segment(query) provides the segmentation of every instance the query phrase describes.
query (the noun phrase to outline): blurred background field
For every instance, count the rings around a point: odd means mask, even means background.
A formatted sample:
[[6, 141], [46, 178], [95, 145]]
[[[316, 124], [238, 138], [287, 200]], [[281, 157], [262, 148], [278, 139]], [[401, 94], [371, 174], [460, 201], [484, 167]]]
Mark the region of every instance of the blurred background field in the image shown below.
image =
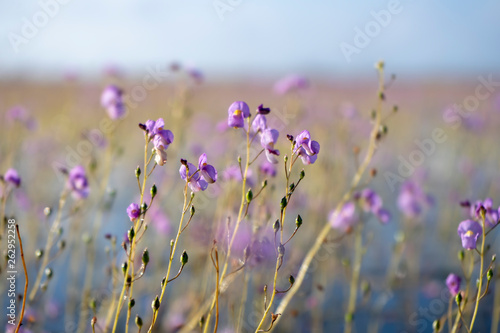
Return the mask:
[[[134, 286], [136, 304], [132, 312], [150, 323], [152, 298], [157, 294], [168, 263], [170, 240], [175, 237], [181, 212], [183, 182], [179, 176], [180, 158], [194, 163], [204, 151], [219, 173], [219, 181], [195, 197], [196, 214], [180, 241], [172, 268], [177, 273], [179, 252], [186, 248], [190, 259], [180, 278], [167, 286], [166, 301], [162, 305], [158, 332], [201, 331], [188, 325], [215, 289], [215, 272], [209, 257], [214, 238], [222, 250], [227, 244], [227, 218], [236, 219], [241, 190], [239, 181], [229, 179], [228, 167], [237, 166], [237, 157], [246, 155], [243, 132], [227, 127], [227, 108], [236, 100], [247, 102], [253, 115], [260, 103], [272, 109], [267, 121], [281, 133], [276, 146], [283, 156], [291, 151], [285, 135], [296, 135], [306, 128], [322, 147], [315, 165], [304, 166], [306, 176], [289, 204], [286, 220], [290, 234], [297, 213], [305, 222], [288, 246], [278, 285], [286, 290], [289, 274], [296, 275], [306, 253], [348, 186], [368, 145], [378, 86], [374, 63], [383, 58], [386, 63], [386, 89], [382, 123], [387, 130], [370, 165], [373, 177], [365, 174], [357, 191], [369, 186], [379, 194], [392, 217], [387, 226], [367, 215], [363, 239], [367, 249], [363, 259], [354, 332], [432, 332], [432, 321], [446, 313], [448, 306], [445, 281], [450, 272], [462, 274], [457, 252], [462, 249], [456, 228], [470, 213], [459, 202], [492, 197], [495, 207], [500, 204], [500, 151], [497, 146], [500, 121], [499, 4], [493, 0], [467, 4], [450, 1], [399, 1], [385, 25], [374, 17], [395, 7], [391, 1], [337, 3], [333, 2], [196, 1], [185, 4], [175, 2], [61, 1], [15, 3], [0, 1], [0, 174], [14, 166], [22, 177], [22, 186], [13, 192], [6, 205], [6, 215], [15, 217], [21, 229], [30, 280], [33, 284], [40, 262], [34, 253], [44, 246], [65, 182], [60, 170], [82, 164], [89, 174], [90, 196], [84, 201], [69, 200], [63, 212], [61, 240], [65, 242], [63, 250], [55, 246], [50, 264], [54, 276], [27, 308], [24, 329], [29, 332], [90, 332], [90, 321], [95, 314], [103, 330], [107, 311], [123, 280], [113, 282], [112, 273], [126, 258], [120, 245], [131, 225], [125, 208], [140, 199], [134, 172], [144, 157], [143, 133], [137, 124], [162, 117], [176, 138], [167, 151], [167, 164], [156, 168], [147, 186], [156, 183], [159, 192], [138, 252], [148, 247], [152, 260], [145, 275]], [[238, 274], [221, 297], [222, 307], [219, 332], [254, 332], [263, 311], [263, 286], [272, 284], [275, 255], [272, 226], [277, 217], [285, 183], [281, 168], [277, 177], [264, 176], [259, 170], [260, 161], [253, 166], [250, 185], [256, 192], [265, 177], [269, 184], [242, 224], [230, 264], [237, 268], [248, 243], [256, 250], [249, 265]], [[342, 332], [352, 270], [353, 236], [333, 229], [275, 332]], [[499, 273], [479, 309], [476, 332], [496, 332], [500, 313]], [[130, 101], [125, 118], [112, 122], [100, 104], [102, 90], [111, 83], [121, 88]], [[403, 182], [416, 182], [428, 196], [418, 217], [407, 218], [397, 204]], [[96, 313], [81, 298], [89, 266], [93, 268], [90, 298], [96, 300]], [[359, 31], [365, 32], [372, 21], [380, 27], [364, 46], [359, 46]], [[300, 84], [286, 92], [277, 90], [277, 81], [294, 76]], [[499, 252], [498, 230], [489, 235], [490, 253]], [[458, 113], [453, 107], [476, 99], [471, 112]], [[152, 72], [161, 72], [161, 82], [144, 90]], [[7, 306], [6, 284], [0, 283], [0, 306]], [[105, 188], [100, 189], [110, 157], [111, 173]], [[93, 238], [93, 224], [102, 212], [102, 225]], [[21, 294], [24, 277], [19, 273], [17, 294]], [[441, 131], [442, 143], [432, 140], [435, 130]], [[346, 57], [345, 44], [359, 49]], [[47, 23], [37, 21], [38, 13], [46, 13]], [[89, 247], [96, 247], [95, 261], [90, 259]], [[298, 178], [302, 163], [294, 167], [293, 176]], [[47, 206], [54, 212], [48, 217], [43, 213]], [[31, 23], [37, 30], [25, 35]], [[8, 327], [2, 313], [0, 327]], [[478, 99], [478, 87], [487, 97]], [[123, 331], [123, 317], [117, 331]], [[139, 89], [147, 93], [137, 98]]]

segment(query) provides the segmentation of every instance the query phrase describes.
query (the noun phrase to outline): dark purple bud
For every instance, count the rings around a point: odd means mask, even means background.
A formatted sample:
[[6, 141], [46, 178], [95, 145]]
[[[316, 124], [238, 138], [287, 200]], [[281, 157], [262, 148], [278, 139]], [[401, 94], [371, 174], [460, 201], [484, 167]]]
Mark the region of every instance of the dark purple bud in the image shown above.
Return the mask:
[[187, 162], [188, 164], [187, 160], [183, 159], [181, 159], [180, 162], [182, 165], [187, 166]]
[[264, 115], [269, 114], [271, 110], [269, 109], [271, 108], [265, 108], [262, 103], [261, 105], [258, 106], [257, 113], [260, 114]]
[[293, 143], [294, 139], [295, 138], [291, 135], [289, 134], [285, 135], [287, 136], [287, 139]]

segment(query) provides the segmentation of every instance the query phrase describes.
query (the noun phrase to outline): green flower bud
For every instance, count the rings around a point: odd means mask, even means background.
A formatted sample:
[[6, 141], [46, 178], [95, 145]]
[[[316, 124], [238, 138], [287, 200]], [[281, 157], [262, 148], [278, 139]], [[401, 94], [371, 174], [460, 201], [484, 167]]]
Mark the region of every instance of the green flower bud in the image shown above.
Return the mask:
[[90, 309], [93, 309], [91, 310], [95, 311], [97, 306], [96, 301], [97, 300], [93, 298], [89, 301], [89, 305]]
[[192, 205], [190, 209], [190, 214], [192, 217], [195, 213], [195, 207]]
[[186, 251], [184, 250], [182, 254], [181, 253], [180, 261], [183, 266], [188, 263], [188, 255]]
[[465, 254], [463, 250], [460, 250], [458, 253], [458, 257], [459, 261], [463, 261], [465, 256]]
[[143, 213], [147, 210], [148, 206], [146, 203], [143, 203], [141, 206], [141, 212]]
[[39, 259], [43, 256], [44, 252], [44, 250], [42, 249], [37, 249], [35, 252], [35, 257], [36, 255], [37, 259]]
[[122, 267], [122, 271], [124, 275], [125, 274], [127, 270], [128, 266], [128, 263], [126, 262], [124, 262], [121, 267]]
[[141, 317], [137, 315], [135, 321], [136, 326], [140, 329], [141, 329], [143, 325], [143, 321]]
[[63, 250], [65, 248], [66, 244], [65, 240], [60, 240], [57, 245], [59, 249], [59, 250]]
[[280, 206], [281, 210], [285, 210], [284, 209], [287, 205], [287, 201], [286, 197], [283, 197], [281, 200]]
[[291, 276], [290, 274], [289, 279], [290, 280], [288, 280], [290, 284], [291, 285], [293, 285], [295, 283], [295, 279], [292, 274]]
[[46, 268], [44, 272], [45, 276], [46, 274], [47, 279], [51, 279], [53, 275], [53, 272], [51, 268]]
[[135, 171], [135, 174], [136, 178], [139, 178], [141, 174], [141, 170], [139, 166], [138, 165]]
[[142, 264], [143, 262], [144, 266], [148, 266], [146, 265], [148, 264], [150, 260], [149, 253], [147, 249], [147, 248], [143, 251], [142, 258]]
[[163, 277], [161, 283], [161, 288], [163, 288], [165, 284], [166, 280], [166, 277]]
[[455, 296], [455, 300], [458, 306], [459, 305], [460, 305], [462, 300], [462, 296], [461, 293], [457, 293], [456, 298]]
[[133, 299], [130, 299], [128, 304], [128, 308], [131, 309], [135, 306], [135, 299], [131, 298]]
[[266, 187], [267, 185], [267, 179], [265, 179], [262, 183], [262, 189]]
[[295, 222], [297, 230], [299, 228], [300, 228], [303, 222], [301, 217], [302, 216], [298, 215]]
[[253, 197], [253, 193], [251, 189], [249, 189], [246, 195], [246, 199], [249, 204], [252, 201]]
[[300, 179], [302, 180], [305, 176], [305, 172], [303, 168], [300, 173], [299, 178]]
[[487, 280], [490, 281], [492, 279], [493, 275], [493, 270], [490, 268], [487, 273]]
[[433, 323], [433, 328], [435, 332], [439, 332], [440, 328], [440, 323], [439, 319], [436, 319]]
[[45, 207], [44, 210], [44, 214], [47, 218], [48, 217], [52, 214], [52, 209], [49, 207]]
[[284, 162], [286, 163], [288, 160], [288, 156], [286, 155], [284, 155]]
[[157, 188], [155, 184], [154, 183], [150, 190], [151, 197], [154, 198], [156, 196], [157, 192]]
[[128, 238], [131, 243], [132, 243], [133, 239], [135, 236], [135, 231], [133, 226], [128, 232]]
[[492, 259], [491, 261], [493, 262], [491, 263], [495, 262], [496, 258], [496, 254], [493, 254]]
[[159, 298], [157, 295], [152, 303], [152, 308], [154, 312], [158, 311], [159, 307], [160, 307], [160, 303]]

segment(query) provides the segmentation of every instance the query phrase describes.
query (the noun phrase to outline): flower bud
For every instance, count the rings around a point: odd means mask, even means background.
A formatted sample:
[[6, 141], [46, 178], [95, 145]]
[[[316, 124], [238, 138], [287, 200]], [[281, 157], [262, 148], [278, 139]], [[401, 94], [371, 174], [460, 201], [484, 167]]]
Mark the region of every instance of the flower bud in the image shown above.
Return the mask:
[[490, 268], [487, 273], [487, 280], [490, 281], [492, 279], [493, 275], [493, 270]]
[[125, 274], [128, 268], [128, 264], [127, 262], [123, 262], [121, 268], [122, 266], [122, 272]]
[[253, 193], [251, 189], [249, 189], [246, 195], [246, 199], [249, 204], [252, 201], [253, 197]]
[[48, 217], [52, 214], [52, 209], [49, 207], [45, 207], [44, 210], [44, 214], [47, 218]]
[[140, 329], [142, 328], [143, 324], [142, 318], [141, 317], [137, 315], [135, 321], [136, 326]]
[[192, 217], [195, 213], [195, 207], [192, 205], [190, 209], [190, 214]]
[[280, 244], [278, 247], [278, 253], [280, 256], [284, 256], [285, 252], [285, 248], [283, 244]]
[[460, 250], [458, 253], [458, 257], [459, 261], [463, 261], [464, 259], [465, 254], [463, 250]]
[[267, 185], [267, 179], [265, 179], [262, 183], [262, 189], [266, 187]]
[[166, 277], [163, 277], [161, 283], [161, 288], [163, 288], [166, 282]]
[[462, 300], [462, 296], [460, 292], [458, 293], [457, 294], [455, 298], [455, 302], [456, 300], [457, 305], [460, 305]]
[[496, 258], [496, 254], [493, 254], [491, 262], [493, 262], [491, 263], [495, 262]]
[[280, 228], [280, 221], [278, 220], [277, 219], [273, 225], [273, 229], [276, 234]]
[[288, 140], [291, 142], [293, 142], [294, 141], [294, 137], [292, 135], [288, 134], [286, 135]]
[[135, 231], [133, 226], [128, 232], [128, 238], [131, 243], [135, 235]]
[[288, 156], [286, 155], [284, 155], [284, 162], [286, 163], [288, 160]]
[[182, 159], [181, 158], [180, 163], [185, 166], [187, 167], [185, 168], [188, 168], [187, 161], [188, 160]]
[[280, 206], [281, 210], [285, 210], [284, 209], [287, 205], [287, 201], [286, 197], [283, 197], [281, 200]]
[[303, 168], [300, 173], [299, 178], [302, 180], [305, 176], [305, 172]]
[[183, 266], [186, 264], [187, 264], [188, 260], [188, 255], [186, 251], [184, 250], [182, 254], [181, 253], [180, 261]]
[[292, 285], [295, 283], [295, 277], [294, 279], [293, 275], [290, 275], [288, 280], [291, 286]]
[[150, 260], [149, 253], [147, 249], [147, 248], [143, 251], [142, 258], [142, 264], [143, 262], [144, 266], [148, 266], [146, 265], [148, 264]]
[[92, 309], [95, 313], [97, 305], [96, 300], [97, 299], [93, 298], [89, 301], [89, 305], [90, 309]]
[[239, 155], [237, 159], [238, 163], [241, 163], [242, 161], [241, 155], [240, 157]]
[[65, 248], [66, 244], [65, 240], [60, 240], [57, 244], [57, 245], [59, 249], [59, 250], [63, 250]]
[[157, 188], [155, 184], [154, 183], [150, 190], [151, 197], [154, 198], [156, 196], [157, 192]]
[[135, 299], [131, 298], [133, 299], [130, 299], [128, 304], [128, 308], [131, 309], [135, 306]]
[[51, 279], [53, 275], [53, 272], [51, 268], [46, 268], [44, 272], [45, 276], [46, 274], [47, 279]]
[[139, 178], [141, 174], [141, 170], [139, 166], [138, 165], [135, 171], [135, 174], [136, 178]]
[[302, 216], [298, 215], [295, 222], [297, 230], [299, 228], [300, 228], [303, 222], [301, 217]]
[[141, 213], [143, 213], [147, 210], [148, 206], [146, 203], [143, 203], [141, 206]]
[[434, 332], [439, 332], [440, 330], [440, 323], [439, 319], [437, 319], [433, 322], [433, 326]]
[[195, 193], [193, 192], [192, 191], [190, 196], [191, 200], [193, 200], [195, 196]]
[[294, 190], [295, 186], [294, 182], [293, 184], [292, 182], [289, 186], [289, 191], [292, 192]]
[[152, 308], [154, 312], [158, 311], [159, 307], [160, 307], [160, 303], [159, 298], [157, 295], [152, 303]]
[[42, 249], [37, 249], [35, 252], [35, 257], [36, 255], [37, 259], [39, 259], [43, 256], [44, 252], [44, 250]]
[[131, 286], [130, 285], [132, 281], [132, 276], [129, 274], [128, 276], [127, 274], [126, 281], [127, 286]]

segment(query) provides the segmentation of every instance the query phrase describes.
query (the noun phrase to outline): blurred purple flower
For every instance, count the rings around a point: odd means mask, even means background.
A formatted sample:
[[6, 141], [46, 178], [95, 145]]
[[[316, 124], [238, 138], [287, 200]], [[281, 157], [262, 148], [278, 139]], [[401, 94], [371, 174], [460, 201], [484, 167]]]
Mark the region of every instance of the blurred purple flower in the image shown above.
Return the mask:
[[144, 125], [148, 134], [148, 136], [153, 142], [155, 153], [155, 161], [158, 165], [162, 166], [166, 163], [167, 159], [167, 155], [166, 151], [169, 146], [173, 141], [174, 137], [173, 133], [169, 130], [164, 130], [164, 122], [163, 118], [159, 118], [159, 119], [155, 121], [151, 120], [147, 120]]
[[[225, 168], [222, 173], [222, 177], [225, 182], [234, 180], [240, 182], [242, 181], [242, 177], [240, 167], [237, 165], [232, 165]], [[248, 186], [252, 187], [255, 183], [252, 170], [250, 168], [247, 173], [247, 182]]]
[[218, 174], [216, 169], [211, 165], [207, 163], [207, 157], [205, 153], [203, 153], [199, 158], [199, 162], [198, 167], [200, 171], [201, 175], [202, 178], [208, 183], [215, 183], [217, 180], [217, 176]]
[[275, 177], [277, 173], [277, 171], [275, 165], [266, 160], [259, 166], [259, 171], [263, 174], [270, 177]]
[[140, 215], [141, 211], [139, 205], [135, 203], [131, 203], [127, 208], [127, 214], [130, 220], [131, 221], [135, 221]]
[[358, 222], [359, 218], [356, 212], [355, 202], [350, 201], [344, 204], [337, 215], [335, 215], [335, 209], [329, 215], [329, 221], [332, 228], [340, 230], [344, 232], [347, 232]]
[[278, 162], [277, 158], [274, 156], [279, 156], [280, 154], [279, 150], [275, 149], [274, 148], [275, 143], [276, 143], [279, 136], [279, 132], [275, 129], [266, 129], [261, 135], [261, 144], [262, 146], [265, 150], [265, 152], [267, 159], [270, 163], [277, 164]]
[[162, 235], [168, 235], [171, 229], [171, 224], [169, 219], [167, 215], [161, 210], [159, 209], [157, 205], [152, 205], [148, 210], [148, 217], [150, 218], [152, 227], [155, 228], [158, 233]]
[[453, 296], [457, 295], [460, 289], [461, 279], [460, 277], [452, 273], [450, 273], [447, 278], [446, 280], [446, 284], [452, 296]]
[[282, 95], [286, 94], [292, 91], [298, 91], [307, 89], [309, 87], [309, 83], [307, 79], [301, 76], [297, 75], [290, 75], [283, 78], [276, 82], [274, 86], [274, 90], [277, 94]]
[[232, 103], [228, 110], [228, 126], [230, 127], [239, 128], [243, 128], [244, 126], [244, 119], [250, 117], [250, 110], [248, 106], [245, 102], [239, 101], [235, 101], [237, 102]]
[[21, 179], [16, 170], [12, 168], [9, 168], [4, 175], [3, 178], [6, 183], [10, 183], [12, 185], [16, 187], [19, 187], [21, 184]]
[[359, 199], [361, 207], [365, 212], [370, 212], [374, 214], [383, 224], [388, 223], [391, 217], [389, 211], [383, 208], [383, 202], [380, 196], [372, 189], [367, 188], [358, 193], [355, 194], [355, 198]]
[[[187, 169], [185, 164], [180, 167], [179, 172], [181, 177], [184, 181], [188, 181], [188, 185], [193, 192], [204, 191], [208, 187], [208, 183], [204, 178], [200, 176], [200, 172], [194, 164], [187, 162]], [[185, 170], [188, 169], [188, 173], [187, 170]]]
[[114, 120], [122, 118], [126, 114], [125, 105], [122, 97], [124, 92], [119, 88], [113, 85], [108, 85], [103, 91], [101, 95], [101, 106], [106, 109], [109, 117]]
[[416, 218], [420, 216], [425, 206], [429, 206], [432, 202], [432, 198], [424, 193], [424, 192], [419, 184], [413, 181], [406, 181], [401, 187], [397, 202], [398, 207], [405, 216], [409, 218]]
[[320, 146], [318, 142], [311, 139], [310, 132], [304, 129], [295, 139], [294, 152], [298, 154], [301, 158], [302, 162], [306, 165], [312, 164], [316, 161], [318, 152], [320, 151]]
[[476, 243], [479, 236], [482, 232], [482, 227], [478, 222], [471, 220], [465, 220], [459, 224], [458, 231], [458, 235], [461, 237], [463, 249], [471, 250], [476, 248]]
[[88, 180], [86, 176], [85, 170], [82, 166], [78, 165], [73, 168], [69, 173], [68, 181], [66, 186], [72, 191], [72, 196], [76, 199], [82, 199], [87, 197], [89, 193], [89, 189]]
[[204, 76], [202, 72], [198, 69], [193, 67], [190, 67], [186, 69], [187, 74], [193, 79], [195, 83], [200, 84], [203, 82], [204, 78]]
[[473, 204], [470, 204], [470, 217], [475, 220], [481, 221], [480, 210], [481, 207], [484, 207], [486, 211], [485, 220], [486, 226], [490, 228], [498, 224], [500, 216], [500, 206], [497, 210], [493, 208], [493, 200], [490, 198], [486, 198], [484, 201], [478, 200]]
[[252, 123], [252, 129], [254, 133], [261, 132], [259, 133], [263, 133], [267, 128], [267, 120], [264, 114], [257, 114], [254, 119]]
[[20, 106], [15, 106], [8, 110], [5, 115], [6, 119], [7, 122], [11, 124], [17, 121], [24, 125], [28, 130], [34, 130], [36, 127], [36, 122], [35, 120], [26, 109]]

